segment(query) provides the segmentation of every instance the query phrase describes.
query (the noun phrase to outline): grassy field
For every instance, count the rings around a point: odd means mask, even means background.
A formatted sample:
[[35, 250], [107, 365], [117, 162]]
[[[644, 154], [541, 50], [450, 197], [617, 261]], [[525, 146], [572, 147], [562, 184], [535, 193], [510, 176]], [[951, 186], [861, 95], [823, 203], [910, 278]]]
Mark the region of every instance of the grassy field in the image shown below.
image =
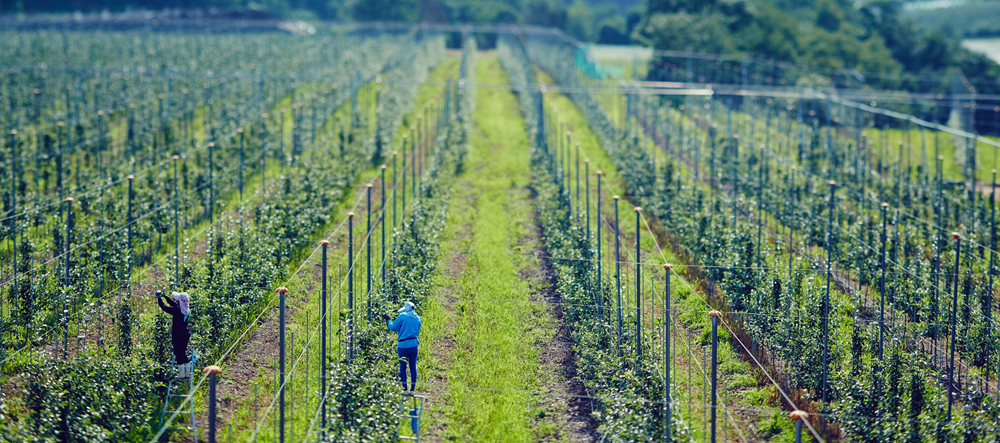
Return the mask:
[[[506, 90], [478, 90], [471, 147], [463, 174], [458, 178], [442, 247], [442, 263], [435, 293], [427, 301], [425, 315], [429, 389], [434, 395], [429, 411], [430, 440], [531, 441], [558, 439], [557, 411], [547, 406], [545, 391], [552, 374], [545, 371], [538, 349], [554, 335], [544, 304], [538, 303], [533, 293], [546, 284], [538, 278], [538, 259], [530, 254], [538, 245], [529, 190], [531, 179], [526, 134], [514, 95]], [[507, 82], [494, 53], [481, 54], [476, 77], [477, 82], [494, 84]]]

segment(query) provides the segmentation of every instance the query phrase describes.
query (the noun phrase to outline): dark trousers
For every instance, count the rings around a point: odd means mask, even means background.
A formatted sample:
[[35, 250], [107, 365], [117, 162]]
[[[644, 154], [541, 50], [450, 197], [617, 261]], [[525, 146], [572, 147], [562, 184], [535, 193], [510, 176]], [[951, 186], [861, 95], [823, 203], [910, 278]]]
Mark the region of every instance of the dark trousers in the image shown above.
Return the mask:
[[407, 377], [406, 368], [409, 367], [411, 377], [410, 390], [415, 390], [415, 385], [417, 378], [417, 368], [416, 368], [418, 353], [418, 346], [407, 348], [397, 348], [399, 359], [399, 371], [400, 379], [403, 389], [406, 390], [406, 383]]
[[188, 363], [190, 361], [188, 358], [186, 353], [190, 335], [187, 331], [174, 331], [172, 335], [172, 344], [175, 360], [175, 364], [179, 365]]

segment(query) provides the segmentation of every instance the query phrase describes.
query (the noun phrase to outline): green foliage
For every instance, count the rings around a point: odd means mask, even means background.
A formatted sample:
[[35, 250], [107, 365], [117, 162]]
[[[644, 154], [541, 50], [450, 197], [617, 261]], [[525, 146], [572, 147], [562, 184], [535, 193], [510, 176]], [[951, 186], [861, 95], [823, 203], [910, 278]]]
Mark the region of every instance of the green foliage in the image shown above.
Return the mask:
[[655, 13], [648, 16], [639, 26], [636, 31], [636, 38], [640, 43], [658, 49], [667, 49], [716, 53], [729, 53], [738, 50], [728, 27], [728, 21], [724, 15], [718, 12], [699, 14], [684, 12], [676, 13]]
[[[755, 81], [760, 82], [767, 76], [778, 74], [784, 84], [795, 84], [810, 71], [826, 77], [830, 69], [845, 70], [855, 69], [867, 75], [864, 83], [872, 87], [926, 91], [947, 92], [949, 71], [959, 67], [981, 94], [983, 89], [996, 90], [1000, 67], [984, 57], [961, 48], [958, 41], [935, 29], [920, 33], [902, 14], [899, 3], [883, 0], [868, 2], [859, 7], [832, 0], [812, 0], [801, 2], [774, 0], [741, 1], [737, 2], [654, 0], [632, 36], [636, 41], [656, 49], [728, 54], [765, 59], [798, 64], [802, 68], [786, 70], [779, 74], [767, 67], [760, 67], [761, 72]], [[650, 80], [670, 80], [686, 61], [668, 57], [653, 57], [649, 72]], [[942, 77], [940, 82], [916, 81], [915, 77], [930, 74]], [[723, 83], [744, 81], [724, 76], [708, 80]], [[694, 68], [700, 72], [713, 69], [707, 66]]]
[[414, 22], [420, 20], [420, 6], [416, 0], [365, 0], [361, 1], [356, 1], [348, 5], [351, 15], [355, 20], [362, 21], [381, 21], [404, 22]]
[[[119, 185], [80, 198], [70, 239], [74, 249], [68, 272], [70, 288], [61, 287], [65, 271], [62, 260], [33, 269], [52, 250], [36, 251], [34, 240], [21, 231], [19, 241], [30, 303], [20, 300], [26, 324], [45, 323], [45, 330], [62, 332], [62, 304], [67, 301], [79, 321], [111, 322], [103, 331], [111, 333], [100, 355], [85, 341], [74, 360], [34, 363], [21, 375], [29, 391], [23, 395], [29, 407], [25, 414], [15, 414], [8, 427], [14, 440], [61, 441], [148, 441], [151, 417], [163, 398], [162, 382], [169, 375], [166, 364], [171, 361], [170, 319], [152, 307], [143, 311], [112, 282], [129, 282], [142, 264], [131, 261], [135, 250], [148, 261], [173, 244], [174, 220], [164, 214], [178, 198], [180, 227], [187, 228], [215, 213], [225, 223], [204, 224], [206, 253], [180, 262], [181, 289], [192, 294], [191, 352], [211, 362], [245, 330], [251, 327], [273, 293], [272, 288], [315, 241], [316, 231], [327, 223], [360, 172], [370, 165], [374, 144], [368, 120], [373, 114], [355, 112], [342, 130], [340, 155], [322, 153], [331, 143], [321, 138], [334, 134], [334, 124], [322, 122], [340, 112], [352, 95], [382, 71], [388, 78], [412, 78], [444, 55], [442, 38], [415, 39], [411, 36], [386, 38], [346, 37], [325, 49], [336, 51], [349, 48], [338, 68], [357, 76], [343, 93], [324, 98], [331, 85], [313, 82], [299, 90], [253, 83], [262, 96], [261, 111], [283, 102], [297, 105], [278, 122], [291, 137], [277, 140], [278, 131], [265, 129], [277, 119], [258, 116], [256, 104], [236, 97], [255, 96], [234, 82], [220, 82], [215, 102], [207, 99], [213, 88], [205, 87], [206, 102], [176, 100], [180, 123], [170, 123], [151, 118], [135, 128], [134, 137], [145, 137], [195, 158], [179, 167], [176, 193], [172, 169], [159, 152], [142, 157], [148, 172], [135, 180], [133, 250], [128, 249], [124, 226], [125, 198]], [[237, 167], [248, 156], [238, 150], [241, 145], [261, 159], [264, 147], [287, 163], [261, 203], [245, 208], [243, 223], [231, 219], [235, 209], [222, 210], [238, 192]], [[155, 126], [190, 126], [197, 113], [204, 133], [197, 137], [214, 140], [215, 208], [207, 202], [205, 147], [187, 147], [197, 138], [174, 140]], [[395, 82], [383, 91], [387, 99], [378, 126], [395, 131], [412, 104], [416, 84]], [[124, 160], [117, 170], [108, 165], [77, 163], [73, 169], [81, 178], [74, 192], [82, 192], [118, 179], [132, 166]], [[206, 63], [186, 52], [185, 36], [161, 36], [140, 40], [154, 45], [172, 41], [170, 62]], [[101, 49], [105, 43], [140, 44], [119, 38], [88, 35], [96, 61], [110, 55]], [[5, 321], [3, 346], [15, 351], [15, 331], [31, 338], [35, 328], [8, 328]], [[268, 50], [292, 49], [289, 40], [246, 34], [243, 39], [269, 41]], [[32, 183], [20, 198], [56, 192], [50, 187]], [[110, 96], [92, 85], [93, 107]], [[47, 33], [30, 36], [36, 42], [54, 42]], [[1, 399], [5, 402], [22, 391], [10, 390]], [[104, 124], [96, 124], [87, 130], [102, 133]], [[243, 140], [235, 135], [237, 126], [245, 129]], [[287, 68], [303, 68], [289, 58]], [[291, 139], [289, 150], [275, 149]], [[16, 289], [8, 299], [21, 300]], [[150, 94], [148, 86], [135, 92]]]
[[[593, 246], [588, 243], [585, 230], [571, 221], [569, 195], [558, 184], [554, 173], [556, 159], [544, 143], [532, 145], [531, 158], [536, 205], [546, 250], [552, 256], [580, 259], [554, 261], [553, 266], [564, 305], [563, 315], [572, 332], [579, 376], [587, 386], [588, 392], [604, 398], [593, 414], [598, 423], [598, 432], [609, 441], [633, 441], [662, 440], [664, 418], [662, 379], [652, 359], [643, 359], [638, 365], [630, 358], [621, 356], [617, 338], [616, 321], [611, 309], [595, 310], [593, 305], [613, 306], [613, 289], [606, 279], [599, 288], [590, 259], [594, 253]], [[525, 50], [516, 39], [501, 40], [499, 51], [500, 60], [513, 85], [533, 92], [534, 75]], [[530, 137], [538, 133], [537, 94], [519, 92], [521, 107]], [[675, 438], [683, 439], [690, 434], [683, 420], [675, 412], [670, 429]], [[633, 329], [634, 321], [627, 320], [622, 342], [632, 343], [636, 333], [647, 333]], [[646, 337], [644, 342], [649, 343], [652, 338]]]
[[[886, 172], [898, 161], [883, 156], [869, 166], [847, 164], [849, 144], [834, 145], [832, 131], [821, 126], [822, 118], [790, 118], [777, 126], [786, 135], [776, 149], [765, 143], [761, 157], [736, 151], [735, 137], [764, 143], [771, 134], [753, 136], [765, 124], [775, 131], [770, 109], [746, 102], [741, 106], [715, 99], [686, 99], [681, 103], [710, 114], [702, 120], [668, 104], [647, 100], [632, 103], [632, 118], [612, 123], [598, 94], [570, 94], [603, 144], [625, 184], [625, 192], [661, 223], [668, 222], [678, 252], [691, 254], [722, 306], [738, 312], [735, 322], [766, 351], [793, 389], [803, 389], [807, 399], [821, 397], [823, 366], [829, 365], [826, 409], [835, 414], [842, 433], [852, 441], [913, 441], [932, 433], [937, 441], [957, 440], [976, 441], [992, 428], [988, 418], [996, 412], [993, 403], [984, 401], [974, 382], [966, 384], [950, 422], [943, 417], [948, 379], [943, 366], [932, 364], [921, 343], [901, 341], [907, 333], [942, 339], [951, 333], [950, 317], [955, 316], [955, 349], [968, 363], [996, 361], [996, 321], [988, 327], [980, 293], [989, 273], [986, 248], [968, 247], [966, 235], [981, 243], [990, 237], [991, 213], [987, 203], [962, 188], [961, 183], [934, 185], [926, 175], [911, 176]], [[878, 357], [877, 308], [868, 308], [879, 295], [864, 296], [854, 286], [880, 287], [881, 212], [878, 198], [900, 211], [890, 211], [884, 303], [897, 309], [883, 360]], [[574, 49], [535, 39], [528, 48], [532, 56], [560, 85], [575, 86], [585, 84], [574, 62]], [[762, 202], [764, 229], [780, 228], [771, 235], [776, 240], [789, 236], [779, 229], [793, 227], [797, 247], [793, 258], [771, 244], [761, 242], [761, 268], [754, 265], [757, 222], [745, 223], [741, 218], [755, 210], [755, 201]], [[673, 157], [689, 168], [712, 168], [711, 188], [695, 179], [692, 186], [673, 192]], [[659, 137], [665, 124], [667, 164], [657, 173], [647, 159], [650, 140], [639, 140], [635, 133], [643, 131], [651, 138]], [[786, 171], [794, 164], [799, 178], [788, 176], [758, 184], [757, 173], [770, 162]], [[955, 242], [945, 239], [945, 229], [936, 226], [955, 227], [965, 233], [958, 275], [951, 268], [956, 261]], [[836, 269], [828, 303], [822, 270], [825, 248], [829, 246]], [[829, 356], [826, 362], [816, 344], [825, 341], [823, 317], [830, 307]], [[731, 118], [736, 131], [721, 139], [709, 125]], [[674, 118], [690, 121], [697, 134], [687, 141]], [[934, 189], [931, 198], [907, 198], [905, 190]], [[839, 178], [830, 214], [827, 177]], [[734, 183], [747, 203], [731, 204]], [[958, 289], [958, 307], [952, 312], [952, 290]], [[712, 150], [707, 166], [700, 144]], [[897, 318], [902, 310], [910, 315], [902, 322]], [[834, 215], [829, 238], [827, 219]]]
[[145, 441], [151, 437], [148, 421], [164, 392], [164, 380], [170, 375], [167, 367], [147, 365], [134, 360], [109, 361], [98, 355], [85, 355], [69, 361], [51, 360], [31, 366], [26, 373], [27, 390], [24, 400], [29, 412], [27, 416], [0, 429], [7, 441], [68, 442], [117, 441]]
[[[463, 89], [452, 95], [454, 101], [463, 101], [465, 112], [450, 115], [430, 156], [430, 163], [421, 180], [420, 190], [421, 198], [410, 204], [401, 227], [393, 232], [392, 260], [388, 263], [389, 285], [377, 289], [371, 300], [372, 313], [385, 312], [396, 308], [402, 300], [415, 301], [418, 311], [422, 308], [414, 297], [428, 293], [437, 262], [438, 238], [444, 228], [455, 171], [460, 170], [458, 163], [468, 148], [471, 108]], [[380, 322], [364, 322], [356, 331], [356, 352], [354, 360], [337, 362], [330, 376], [332, 400], [328, 410], [332, 419], [327, 429], [329, 441], [385, 441], [390, 439], [399, 422], [396, 413], [399, 392], [395, 372], [395, 341], [386, 333], [385, 324]], [[463, 60], [463, 74], [470, 72], [471, 59]], [[341, 318], [352, 316], [351, 312], [342, 312]], [[466, 52], [465, 58], [473, 57], [471, 53]], [[474, 43], [466, 46], [475, 49]]]

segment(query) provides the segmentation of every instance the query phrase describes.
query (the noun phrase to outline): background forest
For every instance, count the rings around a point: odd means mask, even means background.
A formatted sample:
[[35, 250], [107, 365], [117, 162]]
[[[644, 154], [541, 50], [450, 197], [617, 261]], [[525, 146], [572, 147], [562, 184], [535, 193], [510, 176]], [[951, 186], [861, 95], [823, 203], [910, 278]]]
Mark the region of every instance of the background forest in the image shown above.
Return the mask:
[[[999, 2], [981, 1], [945, 10], [950, 11], [980, 11], [976, 23], [962, 18], [968, 15], [950, 14], [941, 9], [920, 8], [927, 2], [822, 0], [573, 0], [281, 0], [31, 0], [0, 3], [2, 13], [116, 12], [165, 9], [229, 17], [269, 17], [304, 20], [371, 21], [534, 25], [559, 28], [579, 41], [606, 44], [639, 44], [656, 49], [738, 55], [807, 66], [821, 73], [825, 70], [854, 69], [864, 74], [868, 87], [929, 91], [925, 80], [920, 87], [915, 79], [935, 79], [939, 84], [929, 89], [936, 92], [954, 92], [957, 74], [964, 78], [961, 82], [978, 93], [997, 93], [1000, 67], [985, 55], [965, 49], [961, 43], [962, 36], [991, 34], [990, 11], [1000, 12]], [[653, 81], [667, 78], [654, 61], [646, 76]], [[490, 47], [493, 41], [480, 41], [481, 46]]]

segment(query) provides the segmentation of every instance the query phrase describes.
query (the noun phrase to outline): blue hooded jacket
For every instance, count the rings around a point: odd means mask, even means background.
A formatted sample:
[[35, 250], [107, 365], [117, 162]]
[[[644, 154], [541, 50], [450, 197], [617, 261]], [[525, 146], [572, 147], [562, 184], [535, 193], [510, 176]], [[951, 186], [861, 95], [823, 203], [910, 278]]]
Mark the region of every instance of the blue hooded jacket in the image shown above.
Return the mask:
[[403, 309], [400, 309], [400, 313], [394, 321], [387, 321], [387, 325], [390, 330], [398, 333], [398, 342], [397, 347], [402, 349], [416, 347], [419, 343], [417, 339], [421, 325], [420, 317], [416, 314], [412, 303], [407, 302]]

